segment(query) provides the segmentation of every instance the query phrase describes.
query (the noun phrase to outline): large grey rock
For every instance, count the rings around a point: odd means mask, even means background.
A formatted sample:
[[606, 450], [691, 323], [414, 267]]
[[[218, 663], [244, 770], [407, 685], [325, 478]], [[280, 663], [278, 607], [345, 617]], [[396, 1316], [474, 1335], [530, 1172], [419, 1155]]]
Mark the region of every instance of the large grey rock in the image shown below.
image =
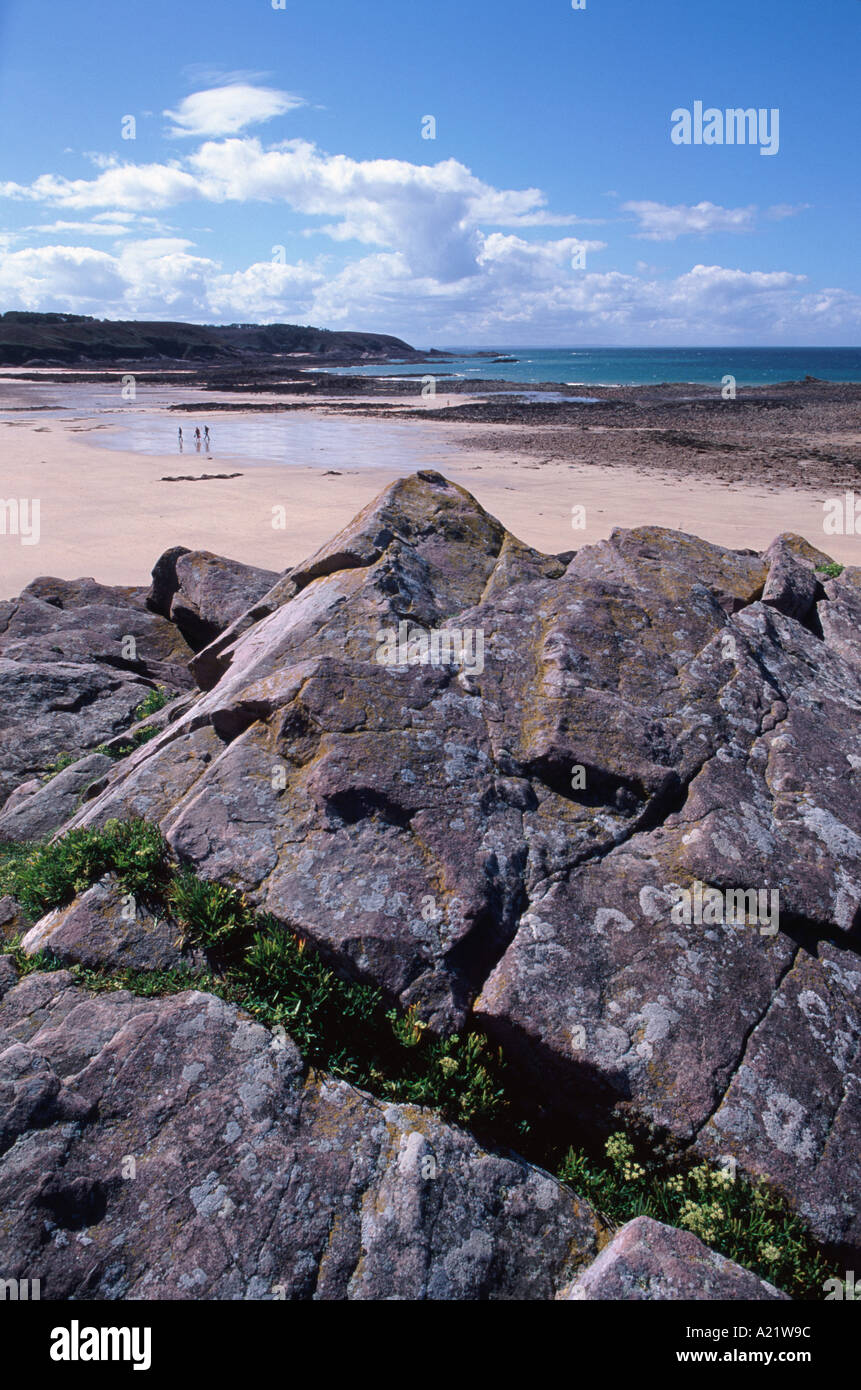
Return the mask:
[[647, 1217], [639, 1217], [625, 1225], [605, 1247], [597, 1258], [560, 1297], [577, 1301], [677, 1300], [682, 1301], [764, 1301], [785, 1300], [787, 1296], [766, 1281], [710, 1249], [691, 1233], [671, 1227]]
[[82, 755], [124, 731], [134, 722], [136, 708], [158, 683], [173, 693], [194, 684], [186, 665], [193, 652], [173, 623], [147, 610], [144, 590], [106, 587], [88, 579], [72, 581], [45, 578], [34, 581], [18, 598], [0, 603], [0, 730], [4, 751], [0, 772], [0, 803], [35, 773], [44, 773], [62, 753]]
[[861, 1248], [861, 960], [856, 953], [822, 941], [815, 957], [799, 948], [791, 970], [749, 1039], [720, 1103], [696, 1142], [705, 1157], [737, 1156], [746, 1170], [760, 1175], [791, 1194], [799, 1212], [831, 1246]]
[[602, 1225], [587, 1205], [538, 1168], [483, 1151], [472, 1138], [412, 1106], [385, 1105], [327, 1076], [306, 1075], [296, 1048], [212, 996], [192, 992], [161, 1000], [141, 1000], [124, 993], [91, 998], [63, 972], [29, 977], [0, 1002], [0, 1199], [3, 1218], [5, 1278], [39, 1278], [44, 1299], [551, 1299], [597, 1251]]
[[816, 573], [816, 565], [828, 562], [828, 557], [808, 544], [803, 538], [789, 534], [777, 538], [765, 554], [771, 565], [761, 601], [802, 622], [807, 619], [821, 592], [821, 585]]
[[42, 778], [31, 778], [14, 789], [3, 804], [0, 814], [5, 815], [12, 811], [30, 797], [43, 789], [45, 783]]
[[205, 551], [191, 551], [181, 546], [163, 553], [152, 572], [153, 580], [147, 601], [150, 608], [172, 621], [195, 651], [210, 644], [218, 635], [268, 591], [279, 577], [276, 573], [228, 560]]
[[45, 578], [34, 581], [18, 598], [0, 603], [0, 651], [6, 658], [26, 661], [97, 662], [122, 670], [189, 685], [185, 667], [192, 653], [175, 626], [147, 609], [144, 590], [102, 587], [91, 580], [65, 581]]
[[[305, 562], [285, 573], [257, 603], [233, 622], [210, 647], [196, 655], [190, 666], [202, 688], [210, 689], [234, 661], [239, 640], [254, 624], [271, 615], [315, 580], [350, 570], [370, 570], [388, 558], [383, 570], [387, 592], [403, 599], [403, 613], [429, 625], [477, 600], [482, 591], [481, 576], [488, 580], [492, 574], [513, 580], [515, 572], [514, 556], [528, 556], [538, 573], [561, 575], [565, 566], [556, 558], [541, 556], [518, 543], [469, 494], [434, 471], [422, 471], [391, 485], [343, 530]], [[399, 560], [409, 555], [409, 576], [401, 571]]]
[[[617, 1109], [663, 1129], [682, 1146], [733, 1148], [742, 1171], [769, 1174], [824, 1238], [857, 1249], [860, 1187], [855, 1166], [830, 1161], [854, 1142], [859, 1129], [858, 1000], [853, 981], [861, 921], [861, 674], [858, 570], [824, 583], [813, 608], [798, 598], [821, 551], [786, 536], [766, 555], [737, 552], [652, 526], [621, 532], [565, 561], [523, 547], [465, 492], [436, 474], [420, 474], [390, 487], [328, 546], [279, 580], [192, 663], [203, 690], [67, 824], [96, 826], [112, 816], [142, 815], [159, 822], [174, 851], [204, 876], [239, 885], [258, 907], [295, 926], [344, 972], [375, 982], [438, 1029], [457, 1029], [471, 1016], [505, 1046], [531, 1099], [565, 1123], [606, 1131]], [[466, 670], [454, 664], [381, 665], [380, 634], [401, 625], [482, 633], [483, 661]], [[786, 1090], [812, 1143], [795, 1144], [782, 1125], [755, 1118], [782, 1018], [793, 1020], [784, 1063], [803, 1045], [806, 1060]], [[795, 981], [809, 970], [812, 989], [840, 1019], [840, 1046], [805, 1025], [793, 1002]], [[720, 918], [678, 918], [682, 894], [720, 894]], [[826, 965], [829, 950], [843, 973], [838, 1003]], [[751, 920], [763, 892], [765, 919]]]
[[817, 613], [825, 639], [831, 649], [836, 651], [852, 666], [861, 666], [861, 643], [858, 636], [861, 631], [861, 567], [847, 567], [839, 577], [825, 582], [826, 600], [818, 604]]
[[38, 784], [38, 788], [25, 798], [19, 799], [14, 792], [0, 814], [0, 841], [28, 841], [46, 838], [74, 813], [87, 789], [113, 768], [112, 760], [105, 754], [93, 753], [69, 766], [46, 782]]
[[63, 753], [83, 755], [134, 724], [136, 709], [153, 687], [108, 665], [58, 662], [32, 662], [21, 659], [11, 660], [0, 654], [0, 729], [4, 750], [0, 779], [0, 795], [4, 799], [34, 772], [45, 773]]

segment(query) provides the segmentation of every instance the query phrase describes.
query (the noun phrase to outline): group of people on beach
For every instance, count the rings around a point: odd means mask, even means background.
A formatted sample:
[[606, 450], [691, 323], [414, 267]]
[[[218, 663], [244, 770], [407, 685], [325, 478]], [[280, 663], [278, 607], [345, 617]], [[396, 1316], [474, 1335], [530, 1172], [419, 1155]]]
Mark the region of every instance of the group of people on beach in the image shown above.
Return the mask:
[[[202, 435], [199, 425], [194, 432], [195, 445], [198, 452], [201, 450], [201, 444], [205, 445], [207, 452], [210, 450], [210, 432], [208, 426], [204, 426]], [[179, 450], [182, 454], [184, 447], [184, 439], [182, 426], [178, 427], [178, 438]]]

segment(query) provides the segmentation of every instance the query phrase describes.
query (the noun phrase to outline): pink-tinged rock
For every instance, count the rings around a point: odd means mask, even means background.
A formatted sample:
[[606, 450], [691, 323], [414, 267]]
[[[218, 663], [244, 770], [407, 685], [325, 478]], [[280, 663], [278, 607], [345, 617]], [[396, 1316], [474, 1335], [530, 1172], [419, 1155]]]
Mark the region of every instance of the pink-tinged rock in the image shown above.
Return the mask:
[[753, 1273], [707, 1247], [690, 1232], [671, 1227], [647, 1217], [638, 1217], [624, 1226], [604, 1248], [597, 1258], [560, 1297], [567, 1300], [584, 1301], [669, 1300], [676, 1301], [785, 1301], [788, 1296]]
[[195, 652], [205, 647], [269, 590], [279, 577], [277, 573], [229, 560], [206, 551], [193, 551], [178, 546], [162, 555], [152, 571], [153, 581], [147, 599], [148, 607], [172, 621]]
[[23, 937], [21, 947], [28, 956], [47, 950], [65, 963], [113, 969], [164, 970], [192, 963], [181, 949], [178, 940], [180, 933], [176, 923], [165, 917], [152, 914], [144, 903], [123, 892], [111, 876], [107, 876], [65, 907], [52, 910], [32, 926]]
[[59, 1300], [551, 1300], [596, 1253], [604, 1228], [594, 1212], [546, 1173], [518, 1159], [486, 1152], [473, 1138], [415, 1107], [383, 1103], [323, 1074], [308, 1074], [290, 1038], [274, 1035], [216, 997], [194, 992], [149, 1001], [121, 993], [90, 997], [63, 972], [28, 977], [0, 1001], [0, 1200], [5, 1278], [40, 1278], [43, 1297]]
[[[861, 660], [857, 570], [825, 583], [814, 609], [794, 601], [821, 551], [786, 536], [766, 556], [730, 550], [656, 527], [622, 531], [563, 562], [523, 547], [465, 492], [434, 473], [394, 483], [327, 547], [276, 582], [193, 663], [203, 691], [125, 764], [67, 825], [99, 825], [113, 815], [156, 818], [176, 854], [207, 878], [241, 886], [255, 905], [301, 931], [340, 971], [374, 983], [442, 1031], [474, 1020], [505, 1044], [529, 1102], [605, 1131], [619, 1108], [691, 1146], [717, 1116], [740, 1115], [739, 1168], [755, 1173], [773, 1168], [784, 1190], [820, 1233], [839, 1229], [853, 1243], [839, 1184], [849, 1175], [848, 1203], [861, 1204], [854, 1166], [819, 1163], [813, 1184], [803, 1155], [758, 1134], [740, 1099], [721, 1109], [749, 1068], [764, 1077], [772, 1051], [788, 1069], [796, 1033], [810, 1065], [800, 1106], [815, 1106], [816, 1135], [833, 1130], [835, 1153], [855, 1135], [860, 1109], [854, 1056], [793, 1023], [785, 1059], [775, 1039], [755, 1062], [752, 1050], [769, 1020], [793, 1019], [791, 985], [800, 950], [822, 962], [825, 945], [853, 954], [861, 933]], [[380, 635], [402, 625], [482, 632], [482, 669], [387, 664], [378, 660]], [[767, 922], [674, 920], [674, 893], [696, 893], [698, 884], [721, 896], [766, 898]], [[842, 1031], [854, 1036], [859, 1004], [847, 995]], [[47, 697], [17, 672], [43, 712]]]

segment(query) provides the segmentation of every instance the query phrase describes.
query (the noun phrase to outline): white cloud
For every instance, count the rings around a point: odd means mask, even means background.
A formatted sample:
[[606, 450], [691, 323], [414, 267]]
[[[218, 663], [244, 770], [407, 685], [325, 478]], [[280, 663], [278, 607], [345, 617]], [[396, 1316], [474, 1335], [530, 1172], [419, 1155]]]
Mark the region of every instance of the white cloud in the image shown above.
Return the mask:
[[283, 91], [242, 83], [234, 83], [194, 93], [185, 98], [176, 109], [163, 112], [174, 122], [168, 134], [175, 137], [207, 137], [236, 135], [250, 125], [261, 124], [305, 104], [302, 98]]
[[290, 140], [269, 148], [248, 137], [206, 142], [187, 159], [145, 165], [113, 164], [91, 180], [42, 175], [30, 185], [0, 184], [0, 193], [11, 198], [43, 201], [57, 207], [79, 211], [100, 208], [153, 211], [190, 201], [283, 203], [303, 216], [334, 219], [317, 228], [339, 242], [353, 241], [405, 254], [416, 274], [451, 280], [476, 273], [481, 226], [530, 226], [572, 222], [548, 212], [540, 189], [508, 190], [488, 186], [456, 159], [425, 166], [392, 159], [359, 161], [340, 155], [330, 156], [305, 140]]
[[679, 276], [657, 279], [611, 271], [576, 271], [568, 268], [569, 239], [540, 247], [496, 234], [484, 239], [480, 275], [445, 284], [412, 276], [403, 257], [388, 255], [367, 256], [325, 282], [312, 301], [312, 321], [394, 332], [416, 343], [474, 342], [623, 343], [815, 341], [832, 342], [835, 332], [856, 333], [861, 327], [861, 297], [842, 290], [810, 292], [805, 277], [782, 271], [748, 272], [725, 267], [697, 265]]
[[306, 264], [286, 265], [270, 262], [259, 262], [244, 270], [218, 276], [210, 286], [209, 301], [214, 316], [224, 319], [240, 319], [244, 321], [305, 319], [313, 310], [315, 295], [325, 287], [326, 279], [324, 271]]
[[397, 251], [406, 256], [415, 273], [453, 281], [476, 272], [480, 224], [521, 225], [547, 218], [544, 196], [539, 189], [499, 190], [485, 184], [455, 158], [424, 166], [394, 159], [360, 160], [325, 154], [308, 141], [294, 140], [267, 150], [255, 139], [205, 143], [188, 161], [199, 177], [201, 192], [211, 200], [284, 202], [301, 215], [336, 219], [317, 228], [339, 242], [352, 241]]
[[118, 165], [105, 171], [93, 180], [73, 179], [52, 175], [42, 175], [29, 186], [8, 182], [0, 185], [0, 195], [19, 200], [39, 201], [60, 208], [82, 211], [98, 207], [132, 211], [163, 209], [199, 195], [199, 185], [194, 176], [173, 164]]
[[210, 316], [210, 290], [221, 269], [217, 262], [189, 253], [192, 243], [180, 238], [152, 238], [125, 244], [117, 259], [118, 271], [125, 285], [124, 300], [131, 315], [145, 314], [178, 319], [187, 315], [197, 318]]
[[226, 271], [219, 262], [197, 254], [186, 239], [162, 237], [125, 242], [115, 255], [89, 248], [47, 247], [8, 253], [0, 265], [0, 298], [6, 307], [91, 313], [103, 316], [189, 319], [193, 321], [300, 321], [394, 333], [416, 343], [520, 341], [619, 343], [832, 341], [857, 335], [861, 325], [861, 297], [838, 288], [811, 291], [805, 277], [785, 271], [749, 271], [699, 264], [675, 278], [570, 268], [574, 238], [539, 244], [494, 232], [481, 237], [475, 272], [452, 281], [415, 273], [408, 258], [399, 252], [374, 252], [333, 273], [325, 262], [257, 262], [237, 271]]
[[99, 313], [103, 305], [123, 303], [125, 285], [117, 260], [107, 253], [90, 248], [56, 246], [29, 248], [6, 255], [0, 263], [0, 298], [6, 307], [38, 311], [49, 305], [52, 309], [85, 313]]
[[634, 213], [639, 222], [638, 238], [654, 240], [674, 240], [682, 235], [705, 234], [720, 232], [746, 232], [754, 228], [757, 210], [755, 206], [730, 209], [705, 201], [694, 205], [668, 205], [653, 201], [631, 201], [622, 204], [623, 210]]

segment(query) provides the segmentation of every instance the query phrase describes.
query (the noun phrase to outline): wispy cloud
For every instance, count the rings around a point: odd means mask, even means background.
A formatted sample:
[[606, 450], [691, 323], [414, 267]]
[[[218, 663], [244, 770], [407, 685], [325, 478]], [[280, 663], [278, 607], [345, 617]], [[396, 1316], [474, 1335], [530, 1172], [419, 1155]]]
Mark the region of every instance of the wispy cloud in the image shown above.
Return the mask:
[[786, 204], [773, 205], [766, 210], [765, 216], [772, 220], [783, 220], [797, 215], [810, 209], [811, 205], [806, 203], [794, 205]]
[[266, 122], [305, 104], [302, 98], [284, 91], [242, 83], [233, 83], [190, 94], [175, 109], [163, 112], [174, 123], [167, 133], [173, 137], [212, 137], [236, 135], [248, 127]]
[[129, 235], [132, 230], [131, 224], [114, 221], [64, 221], [60, 220], [52, 223], [38, 224], [23, 228], [22, 231], [29, 234], [44, 235], [53, 235], [71, 233], [78, 235], [114, 237]]
[[117, 212], [97, 214], [89, 221], [62, 220], [23, 227], [19, 235], [26, 234], [44, 236], [62, 234], [70, 234], [90, 236], [120, 237], [135, 234], [140, 235], [144, 228], [153, 231], [165, 232], [169, 230], [156, 218], [138, 216], [130, 213]]
[[704, 235], [717, 232], [749, 232], [755, 227], [757, 211], [756, 206], [730, 209], [705, 201], [692, 205], [669, 205], [654, 201], [630, 201], [622, 204], [623, 210], [633, 213], [639, 223], [639, 228], [635, 235], [643, 239], [669, 241], [685, 235]]

